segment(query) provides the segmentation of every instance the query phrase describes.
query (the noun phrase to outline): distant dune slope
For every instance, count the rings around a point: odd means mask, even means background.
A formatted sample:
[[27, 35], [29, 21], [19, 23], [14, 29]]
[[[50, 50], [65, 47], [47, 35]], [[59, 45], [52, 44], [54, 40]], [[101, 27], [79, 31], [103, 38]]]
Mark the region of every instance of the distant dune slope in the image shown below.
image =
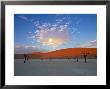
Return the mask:
[[[28, 56], [31, 60], [31, 58], [34, 59], [38, 59], [39, 58], [43, 59], [47, 59], [50, 58], [48, 59], [59, 58], [72, 58], [79, 57], [79, 58], [83, 57], [84, 54], [87, 54], [89, 58], [92, 58], [97, 57], [97, 48], [66, 48], [68, 49], [63, 49], [49, 52], [46, 53], [36, 52], [29, 53]], [[24, 58], [23, 54], [15, 54], [15, 59], [17, 59]]]

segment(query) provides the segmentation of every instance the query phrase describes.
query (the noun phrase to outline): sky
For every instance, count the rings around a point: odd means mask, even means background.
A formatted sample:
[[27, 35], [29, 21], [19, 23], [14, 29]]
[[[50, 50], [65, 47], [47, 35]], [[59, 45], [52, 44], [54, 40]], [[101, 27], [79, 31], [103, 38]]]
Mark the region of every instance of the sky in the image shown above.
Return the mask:
[[15, 14], [14, 17], [14, 47], [15, 53], [22, 53], [41, 52], [46, 52], [63, 49], [68, 48], [96, 48], [97, 46], [97, 15], [95, 14]]

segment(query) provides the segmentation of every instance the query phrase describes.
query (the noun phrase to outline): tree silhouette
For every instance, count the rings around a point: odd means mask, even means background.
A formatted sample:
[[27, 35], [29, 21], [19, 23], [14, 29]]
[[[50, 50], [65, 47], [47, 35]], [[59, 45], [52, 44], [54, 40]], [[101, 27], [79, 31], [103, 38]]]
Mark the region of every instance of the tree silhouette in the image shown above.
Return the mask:
[[95, 57], [97, 60], [97, 55], [95, 53]]
[[85, 64], [87, 61], [86, 62], [87, 58], [87, 57], [89, 53], [85, 51], [81, 52], [85, 60]]
[[25, 64], [27, 59], [28, 61], [28, 54], [24, 54], [24, 62]]
[[78, 61], [78, 57], [76, 57], [77, 63]]

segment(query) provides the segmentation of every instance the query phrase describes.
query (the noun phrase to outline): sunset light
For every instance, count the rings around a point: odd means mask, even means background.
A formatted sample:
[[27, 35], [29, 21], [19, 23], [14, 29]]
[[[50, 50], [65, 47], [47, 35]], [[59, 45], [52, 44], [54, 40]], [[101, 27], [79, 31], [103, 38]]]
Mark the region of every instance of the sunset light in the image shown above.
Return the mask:
[[[85, 48], [96, 48], [97, 42], [96, 36], [97, 36], [96, 26], [97, 18], [96, 20], [97, 15], [93, 14], [57, 14], [59, 15], [55, 14], [16, 14], [14, 18], [15, 18], [15, 39], [15, 49], [16, 53], [20, 53], [38, 51], [51, 51], [68, 48], [84, 47]], [[93, 35], [88, 35], [91, 34]]]

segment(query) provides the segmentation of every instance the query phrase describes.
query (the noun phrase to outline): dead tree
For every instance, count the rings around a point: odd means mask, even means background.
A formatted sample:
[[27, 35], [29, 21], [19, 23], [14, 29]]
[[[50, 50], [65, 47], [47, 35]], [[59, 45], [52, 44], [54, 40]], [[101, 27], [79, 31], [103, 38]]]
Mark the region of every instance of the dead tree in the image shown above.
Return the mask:
[[85, 64], [87, 61], [87, 57], [89, 53], [85, 51], [83, 51], [82, 54], [85, 60]]
[[25, 64], [27, 59], [28, 61], [28, 54], [24, 54], [24, 62]]
[[83, 55], [85, 59], [85, 63], [86, 63], [86, 59], [87, 55], [85, 54]]
[[75, 56], [75, 59], [77, 63], [78, 61], [78, 56]]
[[95, 53], [95, 57], [97, 60], [97, 55]]
[[78, 61], [78, 57], [76, 57], [77, 63]]

